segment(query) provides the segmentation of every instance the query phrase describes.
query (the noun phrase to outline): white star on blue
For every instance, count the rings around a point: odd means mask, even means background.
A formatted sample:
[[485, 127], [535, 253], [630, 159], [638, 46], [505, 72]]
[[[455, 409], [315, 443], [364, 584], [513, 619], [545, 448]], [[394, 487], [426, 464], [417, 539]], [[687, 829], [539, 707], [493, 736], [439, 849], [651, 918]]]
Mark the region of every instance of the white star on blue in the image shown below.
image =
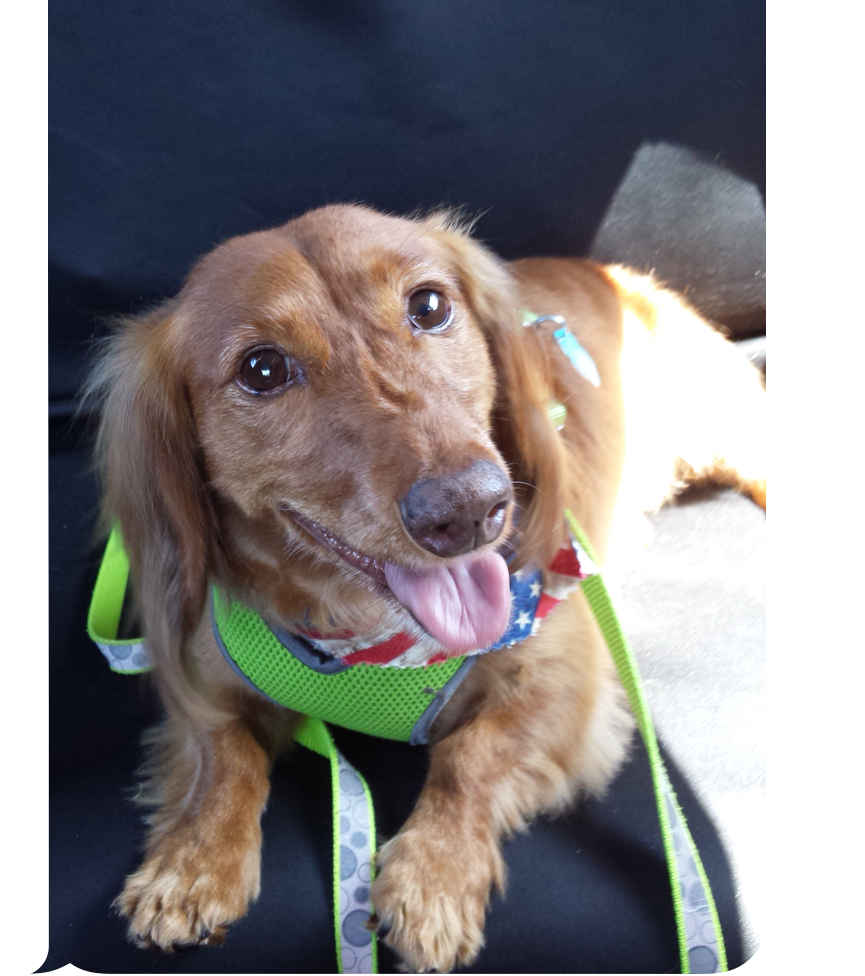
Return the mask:
[[510, 624], [502, 637], [490, 649], [494, 649], [514, 643], [525, 638], [534, 620], [542, 589], [542, 573], [538, 570], [532, 572], [522, 570], [510, 576], [511, 606]]

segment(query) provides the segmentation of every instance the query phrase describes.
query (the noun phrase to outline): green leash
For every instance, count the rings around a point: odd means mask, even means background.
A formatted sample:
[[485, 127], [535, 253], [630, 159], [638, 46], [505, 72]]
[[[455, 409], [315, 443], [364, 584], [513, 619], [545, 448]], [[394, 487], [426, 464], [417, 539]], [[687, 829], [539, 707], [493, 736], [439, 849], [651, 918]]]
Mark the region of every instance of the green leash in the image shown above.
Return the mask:
[[[373, 805], [369, 789], [363, 777], [337, 750], [327, 727], [321, 720], [307, 717], [295, 735], [299, 743], [329, 760], [333, 803], [333, 885], [335, 940], [339, 973], [377, 973], [377, 938], [366, 926], [371, 914], [370, 887], [374, 876], [375, 854], [375, 825]], [[362, 849], [363, 857], [358, 856]]]
[[[676, 920], [682, 973], [727, 972], [723, 937], [709, 883], [664, 766], [634, 660], [600, 574], [583, 580], [581, 587], [614, 660], [646, 748], [653, 779], [655, 798], [668, 868]], [[338, 751], [323, 720], [307, 717], [296, 734], [297, 742], [324, 757], [330, 762], [333, 803], [333, 888], [336, 949], [340, 973], [377, 973], [377, 939], [364, 925], [373, 910], [369, 897], [375, 862], [375, 824], [371, 796], [364, 778]], [[117, 633], [130, 567], [117, 527], [109, 539], [94, 588], [88, 619], [88, 632], [116, 672], [130, 674], [150, 670], [142, 639], [117, 640]], [[592, 546], [570, 513], [566, 513], [570, 528], [591, 559], [597, 562]], [[375, 665], [357, 665], [368, 670]]]
[[[728, 971], [722, 931], [708, 880], [665, 768], [641, 685], [635, 659], [622, 629], [605, 585], [599, 574], [582, 581], [582, 590], [601, 630], [627, 695], [648, 755], [653, 781], [656, 803], [669, 873], [676, 920], [682, 973], [711, 973]], [[597, 565], [594, 549], [568, 510], [566, 515], [571, 531]]]

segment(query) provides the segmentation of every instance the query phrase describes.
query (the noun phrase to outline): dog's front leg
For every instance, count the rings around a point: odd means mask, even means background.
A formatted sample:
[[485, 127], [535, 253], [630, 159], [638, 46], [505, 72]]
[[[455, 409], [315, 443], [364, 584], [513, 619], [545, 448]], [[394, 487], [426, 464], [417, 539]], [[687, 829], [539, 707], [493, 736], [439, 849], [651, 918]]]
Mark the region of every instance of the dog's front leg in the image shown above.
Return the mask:
[[479, 661], [474, 672], [490, 694], [477, 716], [432, 747], [430, 773], [416, 807], [399, 834], [381, 849], [372, 899], [383, 936], [413, 972], [450, 971], [455, 965], [469, 965], [482, 946], [485, 909], [493, 886], [504, 886], [504, 864], [500, 850], [501, 837], [524, 826], [539, 812], [563, 807], [581, 785], [594, 792], [602, 791], [624, 757], [633, 725], [600, 638], [588, 620], [580, 594], [546, 623], [548, 633], [525, 642], [516, 653], [506, 650]]
[[222, 942], [226, 927], [239, 918], [259, 892], [261, 831], [260, 818], [268, 793], [269, 755], [240, 718], [212, 731], [200, 731], [170, 720], [153, 734], [151, 759], [147, 767], [150, 795], [144, 800], [153, 806], [143, 865], [128, 878], [115, 907], [129, 919], [129, 937], [141, 946], [156, 946], [168, 952], [176, 947]]
[[[415, 809], [399, 834], [382, 847], [377, 862], [378, 874], [371, 895], [384, 940], [399, 954], [409, 972], [449, 972], [454, 966], [470, 964], [483, 944], [484, 917], [491, 887], [504, 885], [504, 864], [498, 845], [503, 826], [490, 816], [496, 805], [492, 794], [497, 784], [489, 774], [469, 783], [467, 765], [484, 766], [481, 756], [491, 748], [505, 758], [503, 744], [484, 721], [453, 734], [460, 742], [445, 742], [433, 747], [431, 773]], [[491, 732], [494, 741], [484, 741]]]

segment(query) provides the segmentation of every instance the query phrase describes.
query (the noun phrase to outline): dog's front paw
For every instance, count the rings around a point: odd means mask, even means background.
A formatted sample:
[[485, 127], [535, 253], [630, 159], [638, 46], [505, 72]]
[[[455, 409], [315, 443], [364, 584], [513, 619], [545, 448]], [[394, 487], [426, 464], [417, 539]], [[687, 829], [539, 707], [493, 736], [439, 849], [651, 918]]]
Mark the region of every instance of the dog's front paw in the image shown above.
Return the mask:
[[228, 850], [214, 851], [192, 841], [173, 840], [169, 838], [150, 855], [136, 872], [128, 877], [124, 889], [114, 903], [117, 910], [129, 919], [128, 933], [131, 940], [142, 948], [156, 947], [169, 952], [177, 948], [208, 944], [217, 945], [223, 942], [227, 928], [244, 914], [249, 903], [258, 895], [260, 880], [260, 860], [258, 847], [242, 852]]
[[498, 848], [489, 837], [456, 837], [443, 832], [409, 828], [400, 833], [381, 849], [378, 859], [378, 875], [373, 885], [372, 896], [380, 935], [402, 959], [405, 971], [447, 973], [455, 967], [469, 965], [482, 947], [485, 910], [492, 885], [504, 886], [504, 865]]

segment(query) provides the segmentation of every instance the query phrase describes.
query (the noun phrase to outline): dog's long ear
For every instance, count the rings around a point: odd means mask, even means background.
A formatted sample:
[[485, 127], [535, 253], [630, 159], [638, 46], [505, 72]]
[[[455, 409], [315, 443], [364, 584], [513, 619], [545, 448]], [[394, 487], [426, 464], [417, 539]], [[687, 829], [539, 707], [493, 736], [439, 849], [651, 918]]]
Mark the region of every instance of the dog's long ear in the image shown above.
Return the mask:
[[103, 522], [119, 523], [130, 562], [131, 576], [146, 643], [166, 707], [179, 706], [188, 712], [197, 701], [189, 662], [184, 657], [184, 644], [201, 617], [205, 602], [214, 518], [201, 467], [193, 419], [179, 365], [180, 353], [171, 305], [143, 316], [122, 321], [108, 342], [88, 384], [87, 394], [101, 404], [102, 415], [95, 453], [104, 489]]
[[548, 416], [550, 393], [544, 377], [536, 340], [527, 334], [523, 326], [515, 283], [502, 262], [471, 238], [449, 214], [430, 215], [425, 221], [425, 230], [449, 248], [464, 291], [485, 334], [497, 376], [496, 399], [493, 414], [493, 438], [509, 466], [523, 509], [520, 521], [516, 568], [529, 563], [539, 566], [547, 565], [564, 539], [565, 479], [566, 458], [561, 440]]

